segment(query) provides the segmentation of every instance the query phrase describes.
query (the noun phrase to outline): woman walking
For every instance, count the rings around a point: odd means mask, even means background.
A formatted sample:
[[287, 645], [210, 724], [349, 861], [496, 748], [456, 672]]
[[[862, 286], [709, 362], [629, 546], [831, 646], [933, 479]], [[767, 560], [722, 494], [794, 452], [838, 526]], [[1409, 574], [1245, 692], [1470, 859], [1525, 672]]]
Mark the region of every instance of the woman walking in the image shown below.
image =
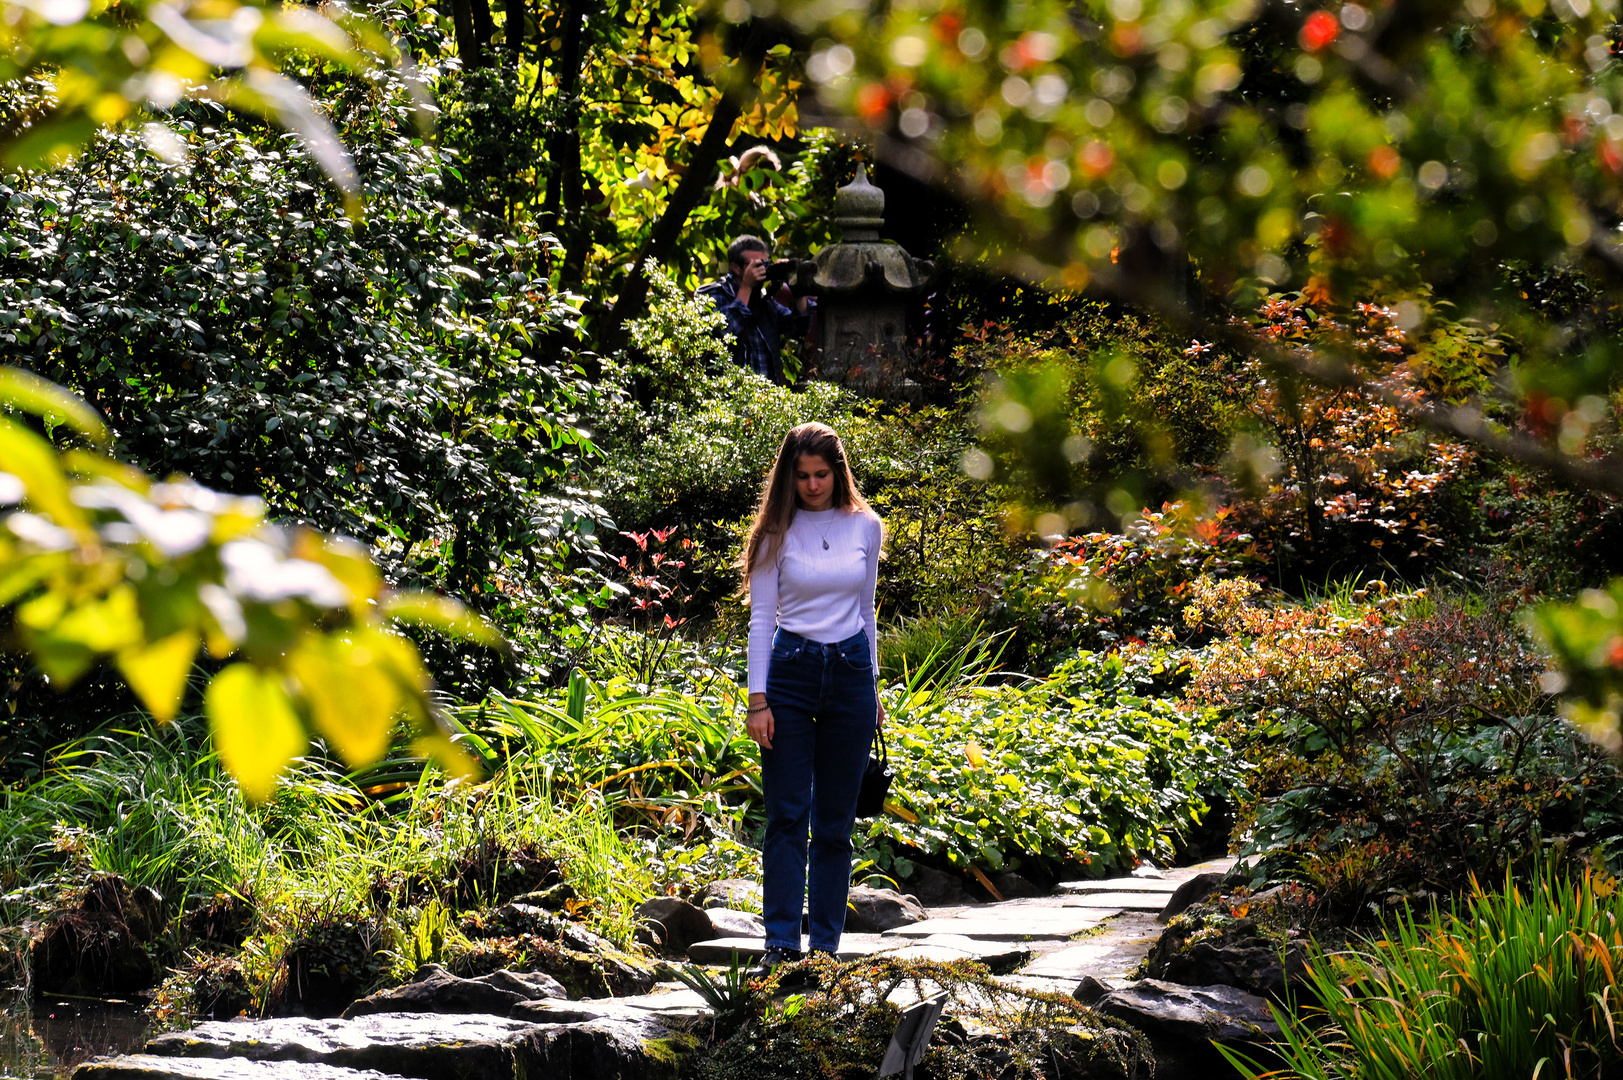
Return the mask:
[[856, 800], [870, 745], [885, 716], [876, 694], [877, 660], [874, 596], [882, 537], [881, 522], [856, 488], [839, 435], [825, 424], [807, 423], [788, 431], [769, 476], [740, 561], [751, 609], [748, 657], [748, 735], [760, 745], [767, 823], [763, 847], [764, 969], [801, 957], [802, 900], [809, 916], [809, 946], [814, 952], [837, 952], [847, 904]]

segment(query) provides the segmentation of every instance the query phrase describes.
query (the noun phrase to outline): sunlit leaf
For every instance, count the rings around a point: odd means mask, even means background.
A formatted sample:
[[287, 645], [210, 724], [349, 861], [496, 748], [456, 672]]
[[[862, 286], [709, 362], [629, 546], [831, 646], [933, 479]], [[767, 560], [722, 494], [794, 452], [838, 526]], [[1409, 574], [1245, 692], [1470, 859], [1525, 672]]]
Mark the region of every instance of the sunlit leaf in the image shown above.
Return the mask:
[[153, 643], [126, 649], [119, 653], [117, 659], [119, 670], [153, 716], [162, 723], [173, 719], [179, 707], [199, 644], [199, 636], [194, 630], [185, 630]]
[[316, 728], [351, 767], [374, 762], [387, 751], [395, 717], [403, 704], [399, 683], [386, 665], [386, 657], [369, 642], [359, 642], [335, 635], [308, 634], [288, 659], [289, 670], [298, 681]]
[[0, 470], [16, 476], [25, 485], [32, 508], [49, 516], [59, 526], [74, 530], [85, 527], [84, 515], [69, 497], [67, 480], [60, 467], [55, 453], [46, 441], [11, 420], [0, 416]]
[[282, 677], [279, 672], [262, 670], [248, 663], [237, 663], [216, 674], [205, 694], [205, 709], [209, 719], [214, 744], [226, 769], [237, 779], [245, 795], [254, 802], [269, 798], [282, 771], [307, 745], [306, 734], [282, 685]]
[[42, 418], [50, 424], [70, 426], [104, 449], [111, 444], [111, 435], [99, 414], [87, 402], [58, 385], [20, 368], [5, 366], [0, 368], [0, 401]]
[[396, 620], [436, 630], [450, 637], [496, 648], [507, 648], [507, 642], [493, 624], [454, 599], [424, 592], [399, 592], [390, 595], [382, 604], [383, 612]]

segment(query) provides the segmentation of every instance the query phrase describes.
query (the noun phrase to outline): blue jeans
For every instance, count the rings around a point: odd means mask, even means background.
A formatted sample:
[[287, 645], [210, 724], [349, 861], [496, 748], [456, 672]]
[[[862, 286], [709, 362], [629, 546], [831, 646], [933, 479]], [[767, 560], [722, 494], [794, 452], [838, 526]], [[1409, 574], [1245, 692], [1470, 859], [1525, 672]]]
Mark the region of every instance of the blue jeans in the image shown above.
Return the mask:
[[772, 748], [761, 750], [767, 824], [763, 844], [763, 900], [766, 947], [799, 950], [803, 898], [806, 902], [811, 949], [837, 951], [845, 919], [851, 869], [852, 835], [858, 791], [875, 732], [877, 713], [875, 678], [867, 635], [861, 631], [840, 643], [824, 644], [778, 629], [773, 646], [765, 695], [774, 717]]

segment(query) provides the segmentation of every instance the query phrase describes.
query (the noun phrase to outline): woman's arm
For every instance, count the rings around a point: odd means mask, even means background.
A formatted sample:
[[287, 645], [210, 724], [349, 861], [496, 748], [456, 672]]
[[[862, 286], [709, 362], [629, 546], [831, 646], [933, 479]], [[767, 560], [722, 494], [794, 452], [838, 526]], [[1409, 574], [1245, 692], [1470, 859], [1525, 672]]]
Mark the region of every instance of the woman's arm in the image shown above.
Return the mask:
[[[871, 661], [877, 688], [879, 677], [877, 642], [876, 596], [878, 565], [883, 539], [883, 527], [877, 518], [868, 518], [869, 532], [866, 547], [866, 578], [862, 619], [870, 643]], [[883, 728], [886, 718], [884, 706], [880, 703], [877, 710], [877, 725]]]
[[747, 657], [748, 712], [746, 719], [746, 729], [750, 737], [764, 748], [770, 749], [775, 726], [771, 711], [766, 702], [765, 691], [777, 618], [779, 585], [778, 567], [775, 559], [758, 566], [750, 579], [750, 621]]

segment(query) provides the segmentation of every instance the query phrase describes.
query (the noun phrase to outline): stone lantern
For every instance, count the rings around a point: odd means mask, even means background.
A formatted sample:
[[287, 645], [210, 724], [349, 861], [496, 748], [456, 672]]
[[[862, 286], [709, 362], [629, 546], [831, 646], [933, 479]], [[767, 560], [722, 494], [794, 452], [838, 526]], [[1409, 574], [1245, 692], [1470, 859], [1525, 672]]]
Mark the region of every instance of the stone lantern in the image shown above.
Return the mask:
[[884, 192], [868, 182], [865, 166], [859, 165], [855, 180], [836, 191], [833, 217], [842, 239], [823, 248], [797, 268], [798, 290], [818, 297], [819, 327], [815, 375], [825, 380], [841, 383], [861, 392], [886, 397], [913, 396], [918, 387], [905, 377], [907, 338], [906, 302], [922, 294], [934, 278], [935, 266], [928, 260], [915, 260], [901, 245], [880, 238], [885, 202]]

